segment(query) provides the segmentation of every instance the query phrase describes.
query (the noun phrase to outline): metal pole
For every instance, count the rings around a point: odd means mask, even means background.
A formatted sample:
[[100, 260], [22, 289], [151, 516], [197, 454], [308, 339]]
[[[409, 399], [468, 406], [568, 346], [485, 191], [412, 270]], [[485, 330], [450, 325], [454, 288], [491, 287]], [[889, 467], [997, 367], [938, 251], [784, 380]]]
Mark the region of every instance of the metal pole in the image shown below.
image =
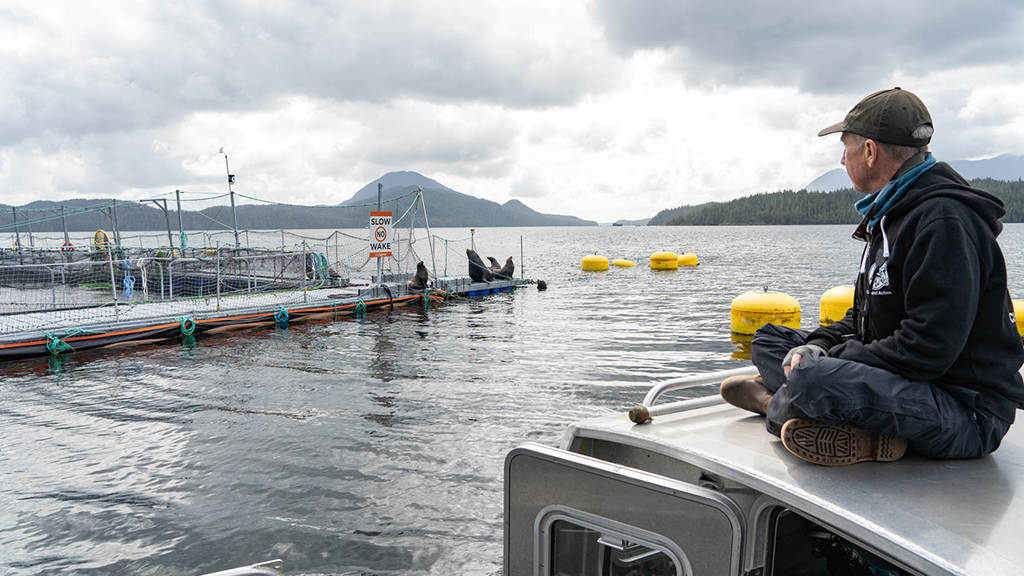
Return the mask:
[[417, 198], [423, 210], [425, 225], [428, 236], [428, 245], [431, 251], [432, 269], [435, 280], [438, 278], [436, 270], [436, 264], [434, 240], [429, 227], [429, 220], [423, 197], [423, 190], [417, 185], [417, 190], [418, 194]]
[[306, 242], [304, 239], [302, 242], [302, 257], [303, 283], [303, 302], [307, 302], [307, 278], [306, 273], [307, 265]]
[[525, 279], [525, 266], [523, 244], [523, 237], [521, 234], [521, 258], [520, 265], [521, 275], [521, 279]]
[[217, 255], [216, 260], [217, 273], [216, 276], [217, 280], [216, 303], [216, 309], [219, 313], [220, 307], [221, 283], [221, 267], [220, 263], [221, 257], [219, 245], [219, 241], [217, 241], [216, 244]]
[[115, 315], [119, 314], [118, 306], [117, 289], [112, 260], [112, 251], [110, 242], [107, 242], [108, 259], [108, 263], [111, 281], [112, 291], [113, 297], [114, 299]]
[[[176, 197], [177, 209], [177, 213], [179, 228], [179, 234], [180, 236], [184, 235], [182, 220], [182, 213], [180, 195], [180, 190], [175, 190]], [[181, 246], [182, 250], [181, 257], [184, 257], [184, 253], [185, 243], [182, 241]]]
[[23, 264], [23, 257], [21, 248], [22, 248], [20, 241], [20, 233], [19, 229], [17, 225], [17, 212], [16, 207], [12, 206], [13, 221], [16, 235], [16, 245], [18, 253], [19, 260], [19, 264]]
[[[379, 257], [377, 259], [377, 283], [383, 283], [382, 273], [383, 263], [383, 258]], [[382, 196], [383, 184], [378, 182], [378, 200], [377, 207], [378, 211], [382, 211]], [[373, 231], [371, 227], [371, 234], [373, 234]]]
[[470, 228], [471, 236], [471, 247], [475, 252], [475, 229]]
[[[229, 192], [233, 221], [233, 229], [235, 241], [235, 247], [238, 248], [240, 246], [239, 239], [237, 219], [235, 204], [235, 198], [232, 186], [234, 182], [234, 175], [230, 173], [228, 161], [228, 155], [224, 152], [226, 169], [227, 175]], [[223, 153], [223, 148], [221, 148], [221, 152]]]
[[65, 206], [61, 203], [61, 216], [63, 232], [64, 236], [65, 246], [70, 246], [69, 234], [68, 233], [65, 216]]
[[113, 221], [114, 229], [114, 241], [120, 250], [122, 244], [120, 235], [116, 207], [117, 203], [116, 201], [111, 205]]
[[19, 229], [17, 225], [17, 212], [16, 208], [12, 206], [13, 221], [16, 234], [16, 245], [20, 252], [21, 245], [20, 242], [20, 233]]
[[165, 219], [169, 243], [169, 247], [173, 253], [173, 237], [171, 231], [171, 226], [169, 218], [169, 215], [166, 198], [162, 200], [163, 206], [163, 211], [165, 215]]
[[34, 240], [32, 232], [31, 223], [31, 217], [29, 217], [26, 221], [27, 225], [30, 243], [30, 247], [34, 247]]

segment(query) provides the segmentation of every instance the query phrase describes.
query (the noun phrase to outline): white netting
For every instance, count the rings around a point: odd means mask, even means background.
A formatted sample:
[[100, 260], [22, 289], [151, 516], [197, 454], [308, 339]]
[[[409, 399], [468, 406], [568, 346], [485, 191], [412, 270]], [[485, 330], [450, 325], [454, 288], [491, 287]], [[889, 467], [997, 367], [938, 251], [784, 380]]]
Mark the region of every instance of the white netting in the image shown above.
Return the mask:
[[[284, 230], [240, 230], [237, 234], [232, 230], [205, 230], [176, 233], [70, 233], [66, 239], [63, 233], [10, 234], [10, 245], [0, 248], [0, 333], [49, 330], [148, 318], [179, 317], [243, 309], [264, 308], [337, 297], [352, 285], [372, 282], [377, 273], [377, 258], [369, 258], [369, 229], [355, 230], [314, 231], [308, 234]], [[385, 282], [410, 276], [421, 259], [431, 268], [428, 231], [416, 227], [421, 203], [413, 196], [395, 214], [393, 255], [381, 262]]]

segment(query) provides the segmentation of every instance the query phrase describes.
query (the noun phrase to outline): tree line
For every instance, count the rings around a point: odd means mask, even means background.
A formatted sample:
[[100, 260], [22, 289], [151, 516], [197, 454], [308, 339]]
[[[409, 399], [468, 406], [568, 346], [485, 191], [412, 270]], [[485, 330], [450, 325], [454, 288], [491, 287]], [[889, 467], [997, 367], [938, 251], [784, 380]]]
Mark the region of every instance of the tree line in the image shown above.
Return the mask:
[[[862, 217], [854, 208], [854, 204], [865, 196], [849, 188], [831, 192], [810, 192], [806, 190], [766, 192], [725, 202], [680, 207], [661, 211], [651, 220], [650, 225], [783, 225], [806, 224], [858, 224]], [[1024, 180], [1006, 181], [987, 178], [969, 180], [972, 186], [988, 192], [1001, 199], [1005, 205], [1006, 215], [1001, 219], [1005, 223], [1024, 222]]]

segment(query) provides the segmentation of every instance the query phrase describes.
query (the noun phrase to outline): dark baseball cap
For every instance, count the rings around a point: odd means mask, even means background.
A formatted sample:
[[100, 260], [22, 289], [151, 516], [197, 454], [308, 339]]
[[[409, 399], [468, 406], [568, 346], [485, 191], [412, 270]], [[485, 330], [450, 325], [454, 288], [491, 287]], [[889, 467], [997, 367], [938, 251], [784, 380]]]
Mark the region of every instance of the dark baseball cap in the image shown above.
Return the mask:
[[928, 145], [933, 131], [929, 130], [915, 138], [913, 134], [919, 128], [924, 125], [932, 126], [932, 120], [924, 103], [913, 93], [897, 87], [892, 89], [876, 92], [861, 100], [846, 116], [843, 121], [821, 130], [819, 136], [840, 132], [850, 132], [883, 143], [906, 146], [921, 147]]

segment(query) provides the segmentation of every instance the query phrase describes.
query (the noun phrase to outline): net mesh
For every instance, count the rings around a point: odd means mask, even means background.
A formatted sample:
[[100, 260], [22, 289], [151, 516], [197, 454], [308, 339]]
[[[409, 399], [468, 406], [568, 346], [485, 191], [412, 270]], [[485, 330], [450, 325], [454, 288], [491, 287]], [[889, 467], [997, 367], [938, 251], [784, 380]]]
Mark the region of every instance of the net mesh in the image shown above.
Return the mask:
[[[288, 230], [239, 230], [231, 230], [195, 230], [184, 233], [116, 233], [99, 230], [93, 233], [36, 233], [27, 239], [23, 229], [0, 228], [10, 234], [10, 241], [0, 251], [0, 334], [62, 329], [133, 319], [186, 317], [225, 311], [282, 306], [302, 302], [336, 299], [354, 286], [376, 281], [378, 259], [370, 257], [369, 230], [327, 230], [308, 235]], [[391, 204], [396, 216], [393, 231], [392, 256], [381, 261], [385, 282], [410, 277], [425, 254], [432, 276], [439, 271], [431, 259], [430, 243], [450, 242], [430, 236], [422, 224], [422, 201], [416, 196]], [[448, 257], [445, 253], [443, 267], [446, 273]]]

